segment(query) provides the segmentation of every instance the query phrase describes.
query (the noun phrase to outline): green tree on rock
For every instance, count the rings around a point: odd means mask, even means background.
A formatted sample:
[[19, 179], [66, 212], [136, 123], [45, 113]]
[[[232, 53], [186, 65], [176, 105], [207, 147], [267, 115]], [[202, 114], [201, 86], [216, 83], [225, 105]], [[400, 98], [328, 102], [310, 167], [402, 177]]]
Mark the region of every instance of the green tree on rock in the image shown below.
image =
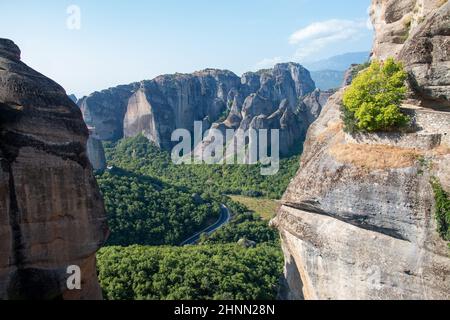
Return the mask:
[[343, 109], [345, 128], [347, 132], [364, 131], [368, 132], [387, 131], [393, 131], [405, 126], [409, 123], [410, 118], [401, 112], [399, 107], [406, 94], [407, 90], [405, 83], [407, 76], [402, 64], [397, 62], [393, 59], [389, 58], [385, 62], [373, 61], [369, 67], [358, 75], [353, 81], [350, 87], [345, 91], [343, 99], [344, 105]]

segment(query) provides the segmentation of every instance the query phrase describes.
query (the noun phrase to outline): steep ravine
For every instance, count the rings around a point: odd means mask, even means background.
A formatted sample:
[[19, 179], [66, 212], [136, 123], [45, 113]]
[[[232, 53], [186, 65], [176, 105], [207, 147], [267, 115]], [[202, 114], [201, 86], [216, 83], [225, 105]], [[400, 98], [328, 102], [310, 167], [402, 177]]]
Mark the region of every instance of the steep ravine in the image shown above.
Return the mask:
[[[443, 55], [441, 50], [449, 50], [449, 3], [430, 8], [428, 3], [423, 4], [422, 16], [416, 18], [415, 3], [401, 6], [399, 2], [374, 0], [372, 14], [377, 27], [373, 58], [384, 59], [390, 52], [403, 61], [410, 75], [411, 100], [402, 106], [404, 111], [412, 116], [415, 130], [410, 133], [369, 134], [349, 135], [344, 133], [341, 118], [342, 90], [329, 99], [319, 118], [309, 129], [299, 171], [288, 188], [282, 200], [283, 205], [273, 222], [280, 230], [285, 258], [285, 284], [282, 299], [450, 299], [450, 261], [447, 243], [439, 237], [434, 215], [435, 201], [430, 179], [437, 178], [445, 190], [450, 191], [450, 113], [447, 107], [449, 83], [449, 55]], [[393, 17], [409, 15], [411, 9], [412, 23], [402, 45], [388, 37]], [[424, 42], [441, 44], [437, 45], [423, 45]]]
[[[20, 50], [12, 41], [0, 39], [0, 221], [0, 299], [100, 299], [102, 295], [97, 279], [95, 263], [95, 254], [107, 236], [107, 229], [104, 206], [86, 152], [88, 132], [80, 111], [59, 85], [33, 70], [20, 61]], [[81, 290], [68, 290], [66, 280], [69, 275], [66, 268], [74, 264], [81, 268]]]

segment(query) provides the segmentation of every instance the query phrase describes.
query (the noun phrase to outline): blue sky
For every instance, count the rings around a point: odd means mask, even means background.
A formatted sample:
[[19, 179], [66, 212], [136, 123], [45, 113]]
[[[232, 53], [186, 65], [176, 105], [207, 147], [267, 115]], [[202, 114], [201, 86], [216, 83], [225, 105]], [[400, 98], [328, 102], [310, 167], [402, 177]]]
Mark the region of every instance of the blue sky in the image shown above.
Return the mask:
[[[21, 47], [23, 61], [64, 86], [68, 93], [74, 93], [79, 96], [116, 85], [152, 78], [160, 74], [179, 72], [191, 72], [209, 67], [233, 70], [237, 74], [270, 66], [275, 63], [285, 61], [308, 62], [347, 52], [371, 50], [373, 32], [367, 24], [370, 0], [219, 0], [166, 0], [162, 1], [76, 0], [68, 1], [56, 0], [38, 1], [16, 0], [1, 2], [0, 36], [14, 40]], [[70, 29], [67, 24], [78, 27], [76, 11], [66, 12], [71, 5], [76, 5], [80, 10], [80, 29]]]

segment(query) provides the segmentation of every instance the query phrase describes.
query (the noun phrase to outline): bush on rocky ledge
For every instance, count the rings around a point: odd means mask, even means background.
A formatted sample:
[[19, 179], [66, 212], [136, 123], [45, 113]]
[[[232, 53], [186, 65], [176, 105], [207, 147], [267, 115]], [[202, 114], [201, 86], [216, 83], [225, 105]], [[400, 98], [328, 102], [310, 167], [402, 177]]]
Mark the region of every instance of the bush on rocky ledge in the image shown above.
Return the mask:
[[346, 132], [351, 133], [360, 131], [365, 132], [395, 131], [402, 127], [404, 127], [410, 122], [410, 118], [401, 112], [399, 107], [406, 94], [407, 90], [405, 83], [407, 76], [402, 64], [396, 62], [391, 57], [384, 62], [373, 61], [367, 69], [359, 73], [347, 90], [345, 91], [343, 99], [343, 119]]
[[435, 213], [437, 224], [437, 230], [442, 238], [447, 241], [450, 241], [450, 200], [448, 195], [442, 187], [438, 180], [436, 178], [431, 181], [433, 188], [435, 196]]

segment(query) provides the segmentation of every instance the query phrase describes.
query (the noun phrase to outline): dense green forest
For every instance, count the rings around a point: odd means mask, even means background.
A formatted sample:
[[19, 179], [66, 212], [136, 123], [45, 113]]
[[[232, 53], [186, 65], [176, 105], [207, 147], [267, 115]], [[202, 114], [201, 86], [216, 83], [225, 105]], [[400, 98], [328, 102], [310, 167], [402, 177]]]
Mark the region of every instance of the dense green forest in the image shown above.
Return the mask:
[[279, 239], [278, 232], [274, 229], [269, 227], [268, 222], [263, 220], [260, 215], [254, 212], [251, 212], [246, 208], [240, 204], [235, 203], [230, 200], [226, 202], [228, 208], [233, 212], [233, 216], [229, 224], [226, 225], [211, 235], [202, 237], [201, 242], [203, 244], [231, 243], [235, 243], [242, 239], [246, 239], [258, 243], [267, 243], [276, 245]]
[[240, 194], [250, 196], [263, 196], [275, 199], [280, 199], [299, 167], [299, 156], [295, 156], [281, 160], [278, 174], [271, 176], [261, 176], [259, 165], [176, 165], [172, 163], [170, 153], [160, 150], [141, 135], [135, 138], [128, 138], [115, 143], [107, 143], [105, 147], [109, 164], [137, 173], [147, 176], [156, 177], [168, 183], [202, 193], [206, 191], [213, 193], [232, 194]]
[[221, 203], [205, 194], [201, 195], [191, 193], [183, 189], [161, 182], [154, 178], [139, 175], [116, 168], [98, 176], [98, 182], [105, 200], [111, 234], [107, 244], [114, 245], [130, 245], [134, 244], [149, 245], [177, 245], [198, 231], [215, 222], [219, 216]]
[[279, 248], [269, 245], [260, 245], [254, 248], [245, 248], [235, 244], [216, 244], [184, 247], [147, 247], [143, 246], [119, 247], [108, 247], [101, 249], [98, 255], [98, 266], [100, 283], [103, 289], [105, 298], [110, 299], [128, 300], [133, 299], [144, 300], [176, 300], [230, 299], [239, 300], [274, 299], [277, 293], [279, 278], [282, 272], [282, 255]]
[[[283, 264], [278, 232], [268, 226], [268, 221], [262, 219], [261, 215], [230, 199], [227, 195], [234, 194], [280, 198], [291, 178], [298, 169], [298, 156], [282, 160], [279, 173], [274, 176], [261, 176], [259, 166], [185, 165], [173, 165], [170, 154], [157, 148], [142, 136], [105, 144], [109, 169], [97, 175], [97, 180], [105, 200], [111, 233], [107, 246], [98, 253], [99, 278], [106, 299], [275, 299]], [[215, 222], [220, 214], [220, 204], [225, 204], [233, 214], [229, 223], [210, 235], [203, 235], [198, 246], [175, 247], [185, 239]]]

